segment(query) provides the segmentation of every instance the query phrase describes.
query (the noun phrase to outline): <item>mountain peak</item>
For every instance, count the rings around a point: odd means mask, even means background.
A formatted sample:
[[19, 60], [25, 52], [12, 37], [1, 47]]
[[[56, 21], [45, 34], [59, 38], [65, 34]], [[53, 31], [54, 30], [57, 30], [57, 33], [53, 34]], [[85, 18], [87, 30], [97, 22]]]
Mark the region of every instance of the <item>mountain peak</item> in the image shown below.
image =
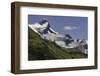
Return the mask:
[[46, 22], [49, 23], [48, 20], [43, 18], [44, 19], [40, 20], [39, 24], [42, 25], [46, 23]]
[[[71, 34], [67, 34], [63, 35], [65, 34], [60, 34], [54, 30], [53, 29], [52, 27], [51, 29], [50, 23], [47, 21], [49, 20], [43, 19], [41, 21], [31, 25], [31, 23], [29, 26], [31, 29], [39, 35], [40, 35], [40, 37], [46, 40], [50, 40], [50, 41], [54, 42], [61, 47], [68, 48], [73, 48], [78, 47], [82, 45], [82, 46], [86, 44], [88, 44], [84, 42], [86, 41], [81, 40], [75, 40], [69, 35]], [[80, 41], [81, 41], [81, 42], [80, 43]]]

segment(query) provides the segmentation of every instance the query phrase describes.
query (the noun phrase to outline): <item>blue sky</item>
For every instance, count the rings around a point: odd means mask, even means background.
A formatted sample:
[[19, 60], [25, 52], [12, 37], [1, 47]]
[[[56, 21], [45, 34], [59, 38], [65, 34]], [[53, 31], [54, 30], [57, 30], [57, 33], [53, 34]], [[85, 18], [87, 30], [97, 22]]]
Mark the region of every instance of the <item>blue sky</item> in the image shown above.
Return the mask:
[[36, 22], [38, 22], [44, 18], [49, 21], [51, 28], [52, 28], [56, 31], [62, 34], [69, 34], [75, 39], [89, 39], [87, 38], [88, 36], [88, 18], [86, 17], [82, 17], [68, 16], [54, 16], [40, 15], [28, 15], [28, 24], [32, 24]]

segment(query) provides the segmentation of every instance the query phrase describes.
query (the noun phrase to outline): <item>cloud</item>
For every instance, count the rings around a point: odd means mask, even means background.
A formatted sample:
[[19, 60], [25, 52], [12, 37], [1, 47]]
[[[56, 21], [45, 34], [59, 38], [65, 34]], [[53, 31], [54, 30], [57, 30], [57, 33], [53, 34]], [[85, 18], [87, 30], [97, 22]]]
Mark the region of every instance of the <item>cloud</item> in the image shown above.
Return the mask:
[[74, 30], [78, 28], [79, 27], [73, 26], [66, 26], [65, 25], [64, 30]]

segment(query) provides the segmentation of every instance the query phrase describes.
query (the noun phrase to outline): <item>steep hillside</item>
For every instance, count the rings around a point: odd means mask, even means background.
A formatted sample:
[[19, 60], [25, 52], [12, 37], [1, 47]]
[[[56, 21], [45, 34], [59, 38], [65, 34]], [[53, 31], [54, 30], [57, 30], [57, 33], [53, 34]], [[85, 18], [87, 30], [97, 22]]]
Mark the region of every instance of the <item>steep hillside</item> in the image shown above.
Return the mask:
[[87, 58], [87, 55], [80, 52], [80, 50], [76, 48], [71, 49], [67, 49], [59, 47], [58, 45], [53, 42], [46, 40], [43, 39], [37, 34], [29, 28], [28, 29], [28, 60], [42, 60], [57, 59], [67, 59], [82, 58]]

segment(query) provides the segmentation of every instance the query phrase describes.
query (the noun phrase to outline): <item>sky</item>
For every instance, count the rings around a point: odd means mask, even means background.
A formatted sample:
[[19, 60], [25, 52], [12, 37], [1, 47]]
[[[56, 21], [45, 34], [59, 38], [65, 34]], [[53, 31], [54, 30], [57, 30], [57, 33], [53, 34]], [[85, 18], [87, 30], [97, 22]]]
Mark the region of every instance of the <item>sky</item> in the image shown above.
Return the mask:
[[83, 17], [69, 16], [57, 16], [43, 15], [28, 15], [28, 24], [33, 24], [40, 21], [44, 18], [47, 20], [48, 20], [48, 21], [50, 24], [51, 28], [52, 28], [57, 32], [61, 33], [62, 34], [70, 34], [71, 35], [73, 39], [86, 39], [87, 41], [88, 37], [88, 17]]

